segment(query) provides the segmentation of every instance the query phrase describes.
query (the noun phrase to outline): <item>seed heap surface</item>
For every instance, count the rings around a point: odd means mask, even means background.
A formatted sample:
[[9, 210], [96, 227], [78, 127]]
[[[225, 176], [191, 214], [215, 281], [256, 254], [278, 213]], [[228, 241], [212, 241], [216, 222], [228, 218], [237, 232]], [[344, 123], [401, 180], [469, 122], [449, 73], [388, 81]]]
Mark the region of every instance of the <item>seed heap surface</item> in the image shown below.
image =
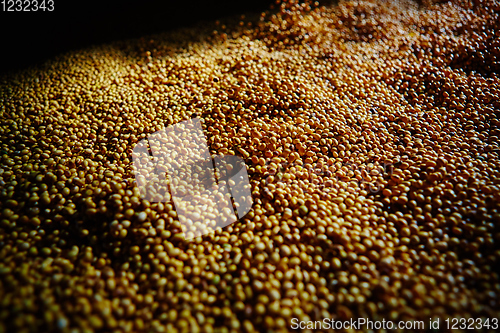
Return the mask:
[[[277, 11], [263, 14], [260, 20], [188, 30], [69, 53], [39, 67], [0, 79], [0, 332], [238, 332], [289, 332], [292, 318], [303, 320], [366, 318], [373, 320], [401, 320], [461, 317], [500, 317], [500, 150], [500, 52], [499, 1], [410, 2], [348, 1], [327, 7], [289, 2], [278, 5]], [[201, 118], [211, 154], [237, 155], [245, 159], [252, 188], [253, 208], [241, 221], [190, 241], [183, 239], [179, 219], [172, 202], [154, 203], [142, 199], [135, 182], [131, 156], [133, 147], [150, 133], [195, 116]]]

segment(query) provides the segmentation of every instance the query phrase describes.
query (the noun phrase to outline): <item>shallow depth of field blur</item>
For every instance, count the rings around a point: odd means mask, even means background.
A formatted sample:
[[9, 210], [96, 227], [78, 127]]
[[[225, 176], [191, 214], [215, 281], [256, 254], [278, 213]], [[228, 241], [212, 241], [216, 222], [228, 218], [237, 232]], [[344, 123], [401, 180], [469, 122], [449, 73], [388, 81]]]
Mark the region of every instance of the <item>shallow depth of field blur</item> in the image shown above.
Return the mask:
[[[422, 320], [429, 331], [429, 318], [441, 319], [440, 331], [446, 331], [446, 318], [479, 318], [490, 322], [481, 331], [495, 331], [493, 318], [500, 318], [500, 165], [499, 156], [500, 74], [499, 1], [344, 1], [326, 6], [313, 3], [282, 2], [260, 15], [223, 20], [161, 34], [99, 45], [61, 54], [37, 66], [0, 76], [0, 332], [292, 332], [292, 318], [303, 322], [363, 318], [396, 322]], [[140, 197], [132, 166], [132, 150], [139, 141], [166, 126], [199, 117], [212, 155], [237, 155], [246, 162], [253, 199], [251, 212], [235, 223], [193, 240], [185, 240], [173, 202], [151, 202]]]

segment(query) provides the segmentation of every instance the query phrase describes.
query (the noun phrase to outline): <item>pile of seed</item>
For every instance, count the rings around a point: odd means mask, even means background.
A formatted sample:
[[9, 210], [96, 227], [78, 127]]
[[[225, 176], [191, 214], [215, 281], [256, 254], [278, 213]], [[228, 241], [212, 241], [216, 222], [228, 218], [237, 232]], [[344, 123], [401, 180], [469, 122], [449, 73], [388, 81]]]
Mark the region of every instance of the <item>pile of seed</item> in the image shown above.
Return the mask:
[[[258, 19], [191, 29], [69, 53], [40, 67], [0, 78], [0, 332], [290, 332], [293, 317], [302, 320], [365, 318], [392, 321], [437, 318], [491, 318], [500, 316], [500, 126], [500, 2], [491, 0], [437, 2], [344, 1], [332, 7], [284, 1]], [[173, 202], [153, 203], [141, 198], [134, 175], [131, 151], [140, 140], [165, 127], [195, 117], [201, 118], [211, 154], [240, 155], [247, 164], [253, 199], [253, 208], [241, 221], [192, 240], [185, 240]]]

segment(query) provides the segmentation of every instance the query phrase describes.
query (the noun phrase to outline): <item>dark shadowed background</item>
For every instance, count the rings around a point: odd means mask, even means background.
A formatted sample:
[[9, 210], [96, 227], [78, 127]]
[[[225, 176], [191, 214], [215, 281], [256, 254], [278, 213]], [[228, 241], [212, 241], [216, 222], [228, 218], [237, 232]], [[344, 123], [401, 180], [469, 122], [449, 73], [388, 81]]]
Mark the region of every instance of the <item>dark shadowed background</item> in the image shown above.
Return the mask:
[[201, 21], [211, 21], [234, 15], [242, 14], [250, 12], [258, 13], [269, 8], [274, 1], [270, 0], [258, 0], [248, 1], [244, 0], [164, 1], [152, 0], [148, 1], [130, 0], [90, 1], [54, 0], [55, 10], [51, 12], [8, 12], [0, 11], [0, 26], [1, 32], [0, 55], [0, 74], [21, 69], [35, 65], [58, 54], [72, 50], [122, 39], [136, 38], [142, 36], [162, 32], [181, 27], [191, 26]]

